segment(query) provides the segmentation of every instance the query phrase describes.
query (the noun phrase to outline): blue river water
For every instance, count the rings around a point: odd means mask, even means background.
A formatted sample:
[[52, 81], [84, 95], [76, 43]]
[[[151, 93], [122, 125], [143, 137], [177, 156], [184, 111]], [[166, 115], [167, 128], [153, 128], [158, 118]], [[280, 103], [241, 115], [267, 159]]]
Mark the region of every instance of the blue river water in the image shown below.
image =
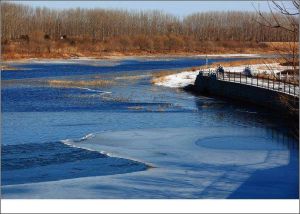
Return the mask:
[[[151, 84], [152, 75], [157, 71], [182, 69], [205, 64], [205, 59], [193, 57], [179, 58], [141, 58], [122, 60], [96, 60], [44, 62], [10, 63], [17, 70], [4, 70], [1, 75], [2, 141], [1, 161], [2, 175], [2, 186], [36, 183], [76, 178], [113, 175], [147, 170], [149, 166], [145, 163], [124, 158], [113, 157], [94, 151], [75, 147], [62, 143], [66, 139], [72, 139], [79, 142], [88, 138], [97, 132], [118, 131], [127, 131], [141, 129], [190, 127], [202, 129], [224, 127], [231, 129], [242, 127], [254, 127], [263, 131], [265, 139], [272, 139], [270, 144], [262, 143], [254, 136], [244, 139], [238, 136], [224, 139], [223, 141], [211, 139], [201, 143], [202, 146], [222, 148], [230, 146], [235, 149], [250, 148], [254, 150], [272, 150], [278, 144], [289, 152], [290, 161], [285, 168], [279, 170], [278, 173], [289, 173], [287, 189], [281, 195], [277, 192], [268, 194], [261, 194], [262, 198], [297, 198], [299, 191], [298, 176], [299, 168], [298, 164], [299, 156], [297, 140], [287, 134], [290, 128], [289, 121], [274, 116], [271, 112], [251, 106], [191, 94], [179, 89], [173, 89]], [[52, 85], [48, 83], [56, 80], [76, 81], [105, 80], [113, 83], [105, 86], [74, 86]], [[237, 198], [250, 198], [254, 195], [246, 193], [241, 194], [237, 192], [231, 196]], [[208, 60], [212, 62], [219, 61], [238, 60], [238, 58], [221, 58]], [[10, 197], [11, 192], [4, 189], [2, 193], [4, 197]], [[270, 182], [276, 185], [281, 185], [275, 180]], [[19, 192], [14, 192], [16, 199]]]

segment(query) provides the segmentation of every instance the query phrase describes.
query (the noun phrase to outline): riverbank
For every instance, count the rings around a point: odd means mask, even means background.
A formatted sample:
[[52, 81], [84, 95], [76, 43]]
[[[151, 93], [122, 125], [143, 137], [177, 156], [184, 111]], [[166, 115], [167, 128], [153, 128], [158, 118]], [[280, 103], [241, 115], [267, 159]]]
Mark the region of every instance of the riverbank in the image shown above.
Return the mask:
[[[293, 93], [298, 93], [294, 91], [295, 87], [292, 85], [291, 89], [287, 86], [280, 86], [280, 83], [276, 82], [275, 87], [278, 91], [270, 90], [260, 86], [264, 84], [269, 84], [262, 81], [254, 80], [253, 82], [258, 85], [258, 87], [247, 84], [224, 81], [217, 81], [213, 78], [206, 77], [201, 77], [198, 75], [200, 71], [214, 71], [221, 63], [225, 71], [225, 72], [238, 73], [242, 73], [246, 66], [250, 67], [252, 72], [260, 77], [269, 78], [278, 76], [278, 73], [293, 68], [290, 66], [285, 66], [282, 59], [275, 63], [273, 59], [252, 59], [250, 60], [242, 60], [229, 62], [213, 63], [207, 68], [206, 66], [202, 66], [179, 72], [172, 71], [168, 72], [163, 72], [153, 75], [152, 83], [156, 85], [173, 88], [184, 88], [185, 90], [192, 91], [197, 94], [208, 95], [211, 97], [218, 97], [226, 100], [230, 100], [230, 102], [245, 103], [256, 106], [260, 106], [266, 109], [272, 110], [271, 112], [277, 113], [283, 117], [291, 119], [290, 122], [291, 127], [290, 131], [292, 136], [298, 138], [299, 134], [298, 118], [299, 100]], [[288, 90], [292, 90], [292, 95], [287, 94]], [[269, 86], [274, 87], [274, 83], [271, 82]], [[244, 78], [241, 82], [247, 82]], [[248, 78], [248, 83], [251, 82]], [[296, 91], [298, 90], [296, 86]]]
[[[24, 60], [33, 58], [36, 59], [71, 59], [84, 58], [107, 59], [121, 59], [125, 57], [154, 57], [185, 56], [206, 56], [211, 57], [225, 55], [237, 56], [242, 55], [277, 54], [285, 54], [290, 53], [289, 42], [272, 42], [256, 43], [246, 47], [243, 42], [238, 45], [234, 46], [223, 46], [225, 45], [216, 43], [211, 47], [205, 47], [206, 42], [201, 43], [204, 47], [193, 50], [186, 50], [182, 49], [174, 50], [169, 49], [155, 50], [150, 49], [141, 50], [137, 49], [129, 50], [109, 50], [98, 48], [96, 51], [94, 47], [100, 44], [91, 45], [94, 48], [88, 49], [84, 49], [80, 46], [69, 46], [65, 43], [64, 46], [58, 48], [54, 48], [53, 43], [50, 49], [44, 50], [42, 47], [39, 51], [31, 49], [21, 42], [11, 42], [8, 44], [2, 46], [2, 55], [1, 57], [3, 61], [18, 60]], [[61, 43], [53, 41], [55, 43]], [[86, 46], [90, 46], [90, 44]]]
[[152, 79], [152, 83], [157, 85], [174, 88], [182, 88], [186, 86], [194, 83], [198, 74], [200, 70], [205, 71], [214, 71], [220, 64], [224, 69], [225, 71], [236, 72], [242, 72], [248, 65], [254, 73], [261, 74], [271, 74], [275, 75], [280, 72], [287, 69], [292, 69], [292, 67], [283, 65], [284, 60], [280, 59], [272, 59], [264, 58], [260, 54], [261, 58], [240, 60], [236, 61], [220, 62], [213, 63], [207, 66], [202, 66], [195, 68], [195, 67], [190, 69], [179, 72], [178, 71], [162, 72], [154, 75]]
[[222, 57], [226, 58], [235, 57], [243, 57], [260, 58], [266, 55], [272, 55], [276, 53], [261, 53], [257, 52], [251, 53], [231, 53], [207, 54], [200, 53], [186, 52], [162, 53], [151, 53], [147, 52], [135, 53], [122, 53], [114, 52], [109, 54], [103, 55], [92, 55], [94, 54], [83, 56], [85, 55], [43, 55], [39, 56], [31, 55], [24, 55], [8, 56], [3, 53], [2, 58], [3, 62], [23, 62], [23, 61], [27, 62], [33, 60], [47, 60], [51, 61], [56, 60], [101, 60], [105, 59], [112, 60], [120, 60], [128, 58], [162, 58], [183, 57], [201, 57], [205, 58], [207, 57], [211, 58]]
[[115, 65], [118, 61], [122, 60], [139, 59], [143, 60], [146, 59], [157, 59], [166, 58], [164, 59], [173, 58], [185, 57], [198, 58], [203, 58], [209, 57], [209, 59], [222, 58], [252, 58], [257, 59], [274, 57], [274, 55], [253, 53], [254, 54], [215, 54], [209, 55], [199, 54], [195, 55], [190, 53], [179, 53], [175, 54], [155, 54], [133, 55], [120, 55], [122, 54], [109, 55], [101, 57], [80, 57], [58, 58], [29, 58], [11, 59], [3, 60], [1, 66], [1, 70], [9, 70], [13, 71], [16, 70], [20, 70], [20, 68], [16, 69], [9, 63], [68, 63], [88, 63], [90, 64], [95, 61], [98, 66], [100, 62], [102, 67], [105, 65], [110, 66]]

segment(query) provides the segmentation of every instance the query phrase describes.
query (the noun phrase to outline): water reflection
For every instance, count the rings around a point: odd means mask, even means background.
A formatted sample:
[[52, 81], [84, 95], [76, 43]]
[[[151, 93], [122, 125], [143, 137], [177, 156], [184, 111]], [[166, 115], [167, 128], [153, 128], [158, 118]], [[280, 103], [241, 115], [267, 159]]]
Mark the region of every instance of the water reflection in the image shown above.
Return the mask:
[[[209, 98], [207, 101], [206, 97], [198, 96], [195, 100], [196, 105], [199, 110], [199, 116], [204, 115], [209, 117], [213, 121], [218, 124], [223, 124], [240, 126], [245, 127], [260, 127], [263, 131], [268, 132], [275, 138], [283, 138], [283, 141], [291, 142], [292, 141], [298, 141], [299, 119], [293, 120], [281, 116], [275, 112], [269, 111], [266, 109], [238, 102], [233, 102], [225, 99], [219, 98]], [[297, 143], [293, 146], [298, 146]]]

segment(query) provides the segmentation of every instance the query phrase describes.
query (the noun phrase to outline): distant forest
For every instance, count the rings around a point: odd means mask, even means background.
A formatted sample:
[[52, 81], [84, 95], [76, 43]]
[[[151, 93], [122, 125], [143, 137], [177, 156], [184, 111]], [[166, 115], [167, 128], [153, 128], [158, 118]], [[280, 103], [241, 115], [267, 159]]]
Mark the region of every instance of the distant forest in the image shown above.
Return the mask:
[[[2, 26], [1, 37], [2, 49], [4, 52], [14, 48], [9, 44], [19, 45], [20, 51], [35, 52], [49, 52], [56, 51], [67, 48], [71, 51], [78, 50], [88, 50], [104, 52], [107, 51], [129, 51], [133, 50], [150, 51], [193, 51], [210, 49], [216, 46], [221, 46], [225, 48], [232, 48], [243, 45], [245, 47], [259, 46], [260, 43], [269, 42], [284, 42], [293, 41], [295, 35], [280, 28], [272, 28], [264, 26], [259, 23], [260, 17], [257, 12], [241, 12], [237, 11], [221, 12], [204, 12], [192, 14], [182, 18], [159, 11], [134, 11], [118, 10], [96, 9], [74, 9], [60, 10], [44, 8], [35, 8], [19, 4], [5, 3], [1, 3], [1, 22]], [[283, 24], [290, 24], [288, 19], [283, 15], [279, 13], [272, 14], [264, 12], [263, 16], [271, 22], [275, 17]], [[296, 23], [299, 23], [298, 17], [292, 17]], [[296, 35], [297, 40], [300, 35]]]

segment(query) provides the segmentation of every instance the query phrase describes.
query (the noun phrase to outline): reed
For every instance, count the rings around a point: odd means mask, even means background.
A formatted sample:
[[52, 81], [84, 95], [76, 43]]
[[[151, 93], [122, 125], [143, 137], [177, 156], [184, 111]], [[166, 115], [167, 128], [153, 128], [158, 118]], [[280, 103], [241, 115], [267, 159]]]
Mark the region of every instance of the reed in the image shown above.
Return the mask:
[[53, 87], [81, 87], [92, 86], [103, 87], [107, 87], [112, 85], [116, 83], [115, 82], [110, 80], [98, 80], [82, 81], [64, 80], [50, 80], [46, 82]]

